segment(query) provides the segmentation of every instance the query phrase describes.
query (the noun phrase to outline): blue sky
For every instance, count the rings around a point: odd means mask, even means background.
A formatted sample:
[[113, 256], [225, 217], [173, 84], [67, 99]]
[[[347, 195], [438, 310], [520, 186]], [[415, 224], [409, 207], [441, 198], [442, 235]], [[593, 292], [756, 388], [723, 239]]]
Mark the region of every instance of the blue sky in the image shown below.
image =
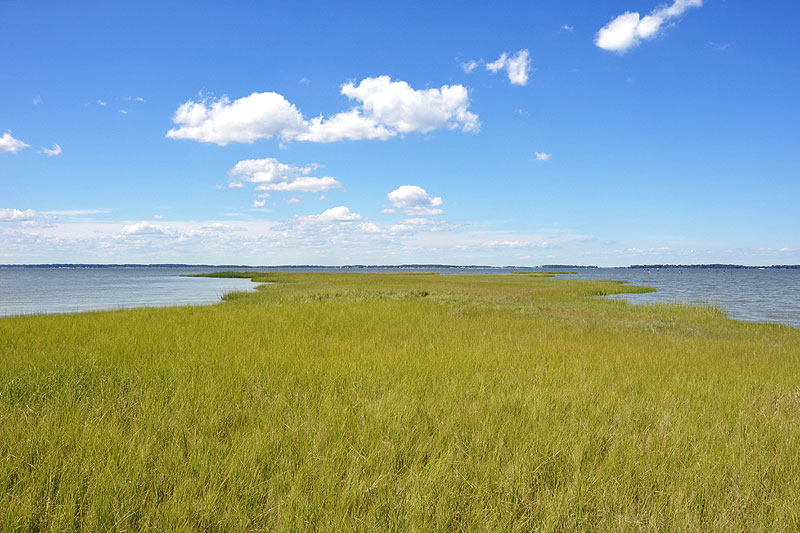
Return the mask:
[[0, 1], [0, 73], [0, 263], [95, 262], [286, 264], [392, 264], [422, 262], [491, 265], [687, 263], [800, 264], [800, 128], [800, 42], [797, 38], [798, 3], [711, 0], [469, 3], [426, 2], [333, 4], [306, 2], [68, 3]]

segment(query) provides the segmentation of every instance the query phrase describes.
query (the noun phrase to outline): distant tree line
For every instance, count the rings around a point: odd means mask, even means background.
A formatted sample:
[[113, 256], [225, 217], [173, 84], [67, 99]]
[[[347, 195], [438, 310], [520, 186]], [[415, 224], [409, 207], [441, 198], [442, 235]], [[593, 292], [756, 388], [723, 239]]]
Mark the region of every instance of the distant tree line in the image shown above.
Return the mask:
[[759, 266], [750, 266], [731, 264], [704, 264], [684, 265], [662, 264], [650, 264], [648, 265], [632, 265], [627, 268], [636, 269], [653, 269], [657, 268], [664, 269], [745, 269], [800, 269], [800, 265], [781, 265]]

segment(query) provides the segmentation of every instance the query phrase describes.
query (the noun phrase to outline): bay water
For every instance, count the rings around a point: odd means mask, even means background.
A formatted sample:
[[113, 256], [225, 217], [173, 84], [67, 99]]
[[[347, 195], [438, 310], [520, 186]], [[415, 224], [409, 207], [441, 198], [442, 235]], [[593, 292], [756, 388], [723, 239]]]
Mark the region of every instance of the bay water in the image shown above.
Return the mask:
[[[180, 305], [200, 305], [218, 303], [227, 292], [254, 290], [256, 285], [247, 279], [189, 278], [181, 275], [232, 269], [226, 268], [180, 266], [167, 267], [0, 267], [0, 316], [46, 313], [64, 313], [137, 307]], [[569, 268], [574, 274], [558, 275], [566, 278], [615, 280], [656, 288], [656, 293], [611, 295], [638, 305], [659, 302], [716, 305], [735, 319], [762, 322], [775, 322], [800, 327], [800, 269], [711, 269]], [[513, 268], [453, 267], [306, 267], [262, 267], [251, 269], [236, 266], [235, 270], [315, 272], [380, 272], [435, 271], [444, 274], [509, 274]]]

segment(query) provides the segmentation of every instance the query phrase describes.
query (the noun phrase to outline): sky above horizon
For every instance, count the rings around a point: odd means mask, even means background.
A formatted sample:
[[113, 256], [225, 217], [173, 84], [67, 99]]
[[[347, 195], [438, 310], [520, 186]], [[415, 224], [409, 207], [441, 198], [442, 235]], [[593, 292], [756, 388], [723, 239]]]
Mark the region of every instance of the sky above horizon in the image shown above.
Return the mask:
[[348, 3], [185, 2], [165, 3], [50, 2], [0, 1], [0, 34], [5, 37], [0, 72], [0, 263], [354, 264], [428, 263], [502, 265], [578, 264], [608, 266], [654, 263], [800, 264], [800, 128], [800, 40], [797, 35], [800, 5], [790, 1], [754, 2], [719, 0], [526, 2]]

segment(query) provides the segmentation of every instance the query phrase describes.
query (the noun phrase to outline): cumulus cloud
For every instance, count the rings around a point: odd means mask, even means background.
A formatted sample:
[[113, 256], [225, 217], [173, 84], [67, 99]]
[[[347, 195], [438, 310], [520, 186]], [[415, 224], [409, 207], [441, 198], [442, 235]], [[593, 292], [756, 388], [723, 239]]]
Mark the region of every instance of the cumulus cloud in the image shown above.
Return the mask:
[[54, 144], [52, 148], [49, 149], [45, 147], [42, 148], [42, 153], [49, 157], [54, 156], [56, 156], [62, 153], [62, 150], [59, 144]]
[[[429, 196], [426, 190], [418, 186], [408, 185], [403, 185], [388, 194], [387, 196], [394, 209], [408, 215], [429, 216], [442, 214], [443, 210], [438, 208], [444, 203], [441, 197], [433, 197]], [[384, 212], [393, 212], [393, 210], [384, 210]]]
[[304, 128], [304, 120], [299, 111], [281, 95], [273, 92], [251, 94], [232, 102], [225, 96], [215, 100], [205, 97], [198, 102], [188, 101], [179, 107], [174, 116], [172, 121], [180, 127], [168, 131], [166, 137], [176, 139], [189, 139], [222, 145], [226, 145], [232, 142], [251, 143], [258, 139], [279, 136], [284, 138], [291, 137]]
[[416, 131], [423, 133], [443, 128], [452, 129], [460, 128], [465, 132], [476, 132], [479, 127], [478, 116], [468, 111], [469, 97], [467, 89], [460, 85], [445, 85], [438, 89], [415, 90], [403, 81], [393, 81], [387, 76], [363, 79], [357, 86], [351, 83], [343, 84], [341, 92], [345, 95], [360, 102], [362, 110], [366, 116], [400, 133]]
[[657, 36], [665, 24], [684, 13], [689, 8], [702, 6], [704, 0], [674, 0], [673, 4], [660, 6], [653, 10], [650, 14], [643, 17], [637, 12], [627, 12], [614, 18], [597, 32], [595, 40], [596, 46], [608, 50], [623, 53], [640, 44], [642, 40], [651, 39]]
[[254, 183], [258, 191], [279, 191], [320, 192], [341, 187], [341, 183], [329, 176], [317, 177], [308, 175], [319, 168], [319, 165], [313, 164], [302, 166], [282, 163], [274, 158], [241, 160], [228, 172], [232, 180], [230, 187], [242, 187], [244, 182]]
[[281, 134], [285, 141], [292, 140], [323, 143], [344, 140], [355, 140], [376, 139], [385, 140], [397, 134], [397, 132], [393, 131], [378, 123], [374, 118], [363, 116], [361, 110], [355, 109], [348, 112], [341, 112], [325, 120], [321, 115], [303, 123], [303, 131], [292, 132], [289, 136]]
[[253, 202], [252, 207], [256, 208], [260, 208], [265, 206], [266, 202], [266, 200], [261, 200], [255, 199]]
[[346, 206], [340, 206], [331, 208], [317, 215], [311, 215], [304, 218], [326, 222], [344, 222], [362, 220], [362, 216], [353, 212]]
[[188, 101], [179, 107], [172, 120], [177, 126], [166, 133], [167, 138], [194, 140], [225, 145], [233, 142], [251, 143], [259, 139], [277, 138], [282, 141], [331, 142], [343, 140], [386, 139], [407, 132], [427, 132], [438, 129], [460, 129], [465, 132], [474, 132], [479, 130], [478, 116], [468, 110], [470, 102], [467, 89], [460, 85], [445, 86], [417, 91], [404, 81], [393, 81], [387, 76], [362, 79], [357, 85], [351, 82], [341, 86], [341, 93], [357, 103], [353, 109], [326, 117], [320, 116], [306, 119], [300, 111], [283, 96], [274, 92], [255, 93], [233, 101], [224, 96], [218, 99], [202, 98], [198, 101]]
[[503, 53], [496, 61], [486, 63], [486, 69], [494, 73], [501, 70], [505, 70], [511, 83], [518, 85], [526, 85], [528, 81], [530, 69], [530, 57], [528, 49], [524, 49], [517, 52], [513, 57], [509, 57], [507, 53]]
[[141, 221], [133, 224], [124, 225], [122, 231], [122, 235], [127, 236], [176, 236], [176, 231], [168, 227], [156, 225], [148, 221]]
[[0, 152], [4, 152], [15, 153], [29, 146], [29, 145], [25, 143], [20, 140], [13, 137], [10, 131], [8, 131], [1, 136], [0, 137]]
[[552, 154], [544, 152], [535, 152], [535, 156], [538, 161], [547, 161], [551, 159], [552, 158]]

